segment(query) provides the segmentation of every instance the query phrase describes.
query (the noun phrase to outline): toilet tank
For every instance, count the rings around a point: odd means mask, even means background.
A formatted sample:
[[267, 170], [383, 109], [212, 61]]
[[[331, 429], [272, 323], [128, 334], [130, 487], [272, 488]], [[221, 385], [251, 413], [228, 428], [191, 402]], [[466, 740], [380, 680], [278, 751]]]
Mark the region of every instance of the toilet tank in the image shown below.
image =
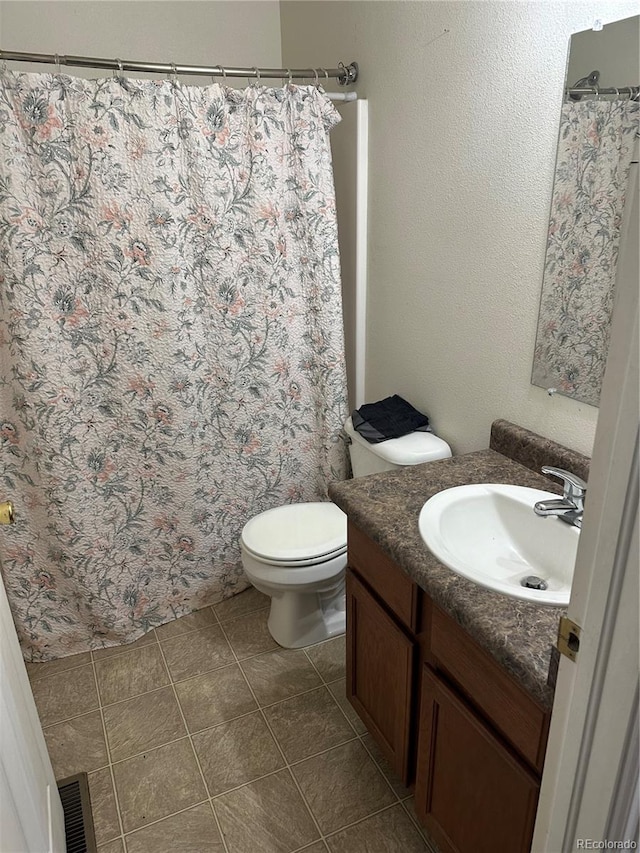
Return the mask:
[[395, 470], [407, 466], [452, 457], [451, 449], [446, 442], [432, 433], [415, 431], [401, 437], [373, 444], [364, 439], [354, 428], [350, 416], [343, 427], [350, 440], [349, 450], [354, 478], [373, 473]]

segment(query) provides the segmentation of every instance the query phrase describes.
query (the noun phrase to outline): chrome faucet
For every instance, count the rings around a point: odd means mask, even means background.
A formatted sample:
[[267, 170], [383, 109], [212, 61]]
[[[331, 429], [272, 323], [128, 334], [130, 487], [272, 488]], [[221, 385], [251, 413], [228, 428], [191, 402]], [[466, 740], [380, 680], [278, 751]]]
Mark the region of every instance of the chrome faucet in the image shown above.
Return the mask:
[[550, 474], [562, 480], [564, 487], [563, 498], [537, 502], [534, 506], [534, 512], [541, 516], [556, 516], [563, 521], [576, 527], [581, 528], [587, 484], [584, 480], [568, 471], [551, 466], [542, 466], [542, 473]]

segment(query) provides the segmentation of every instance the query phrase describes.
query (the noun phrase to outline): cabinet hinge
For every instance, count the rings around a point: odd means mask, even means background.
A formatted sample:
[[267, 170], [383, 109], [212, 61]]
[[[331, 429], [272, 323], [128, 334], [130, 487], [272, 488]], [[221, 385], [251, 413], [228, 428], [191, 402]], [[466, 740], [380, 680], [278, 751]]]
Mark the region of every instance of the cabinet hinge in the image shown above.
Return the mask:
[[560, 620], [557, 644], [558, 651], [568, 657], [570, 660], [575, 661], [579, 650], [580, 642], [581, 627], [564, 615]]

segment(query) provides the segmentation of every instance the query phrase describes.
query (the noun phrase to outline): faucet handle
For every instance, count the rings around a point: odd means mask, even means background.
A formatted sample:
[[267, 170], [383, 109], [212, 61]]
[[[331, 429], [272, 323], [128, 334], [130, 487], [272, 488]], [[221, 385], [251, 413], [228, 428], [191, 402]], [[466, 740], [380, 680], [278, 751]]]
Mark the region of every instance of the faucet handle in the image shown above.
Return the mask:
[[580, 477], [566, 470], [551, 466], [546, 465], [542, 467], [542, 473], [549, 474], [562, 480], [564, 487], [564, 497], [574, 503], [578, 509], [582, 509], [585, 495], [587, 490], [587, 483]]

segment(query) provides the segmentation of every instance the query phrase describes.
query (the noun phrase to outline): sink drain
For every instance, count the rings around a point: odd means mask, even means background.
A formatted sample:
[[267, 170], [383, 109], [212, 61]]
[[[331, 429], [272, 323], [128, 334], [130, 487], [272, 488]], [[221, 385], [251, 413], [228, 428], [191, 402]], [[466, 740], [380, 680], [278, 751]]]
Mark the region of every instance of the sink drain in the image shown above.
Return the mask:
[[532, 576], [528, 576], [522, 579], [520, 583], [524, 587], [536, 590], [546, 590], [548, 587], [548, 583], [541, 578], [533, 575]]

